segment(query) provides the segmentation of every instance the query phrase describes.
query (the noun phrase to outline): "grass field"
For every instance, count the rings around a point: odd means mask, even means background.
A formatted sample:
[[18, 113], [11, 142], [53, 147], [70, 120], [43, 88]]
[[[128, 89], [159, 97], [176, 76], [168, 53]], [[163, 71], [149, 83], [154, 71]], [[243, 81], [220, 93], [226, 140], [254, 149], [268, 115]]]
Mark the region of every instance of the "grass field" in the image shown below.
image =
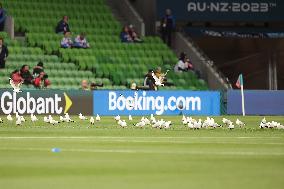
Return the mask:
[[[230, 130], [225, 128], [194, 130], [190, 130], [181, 125], [181, 116], [177, 117], [163, 117], [168, 120], [172, 120], [174, 124], [172, 130], [161, 130], [148, 128], [142, 129], [130, 127], [126, 129], [118, 128], [111, 117], [103, 117], [101, 122], [97, 123], [95, 127], [88, 128], [88, 122], [78, 121], [76, 123], [54, 126], [39, 122], [35, 124], [27, 122], [22, 126], [17, 127], [13, 124], [8, 124], [3, 116], [5, 123], [0, 125], [0, 189], [48, 189], [55, 188], [66, 189], [93, 188], [102, 189], [106, 188], [133, 189], [156, 188], [170, 189], [174, 188], [183, 189], [191, 188], [195, 189], [246, 188], [252, 189], [283, 188], [284, 184], [284, 130], [268, 129], [262, 130], [258, 128], [261, 117], [246, 117], [242, 120], [247, 124], [246, 128]], [[284, 123], [284, 117], [266, 117], [267, 121], [275, 120]], [[59, 153], [50, 152], [54, 147], [62, 149]], [[225, 116], [234, 121], [237, 117], [227, 116]], [[137, 121], [141, 117], [135, 117], [133, 123]], [[216, 118], [220, 123], [221, 117]]]

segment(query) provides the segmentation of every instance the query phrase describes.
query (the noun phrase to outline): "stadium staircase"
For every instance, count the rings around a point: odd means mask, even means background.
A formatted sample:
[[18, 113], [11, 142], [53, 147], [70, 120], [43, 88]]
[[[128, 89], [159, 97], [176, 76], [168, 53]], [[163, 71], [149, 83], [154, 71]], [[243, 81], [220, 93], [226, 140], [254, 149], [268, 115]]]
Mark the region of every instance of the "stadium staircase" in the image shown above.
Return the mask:
[[[127, 89], [133, 81], [139, 85], [143, 84], [144, 76], [149, 69], [154, 69], [160, 66], [164, 71], [168, 69], [172, 70], [177, 61], [176, 55], [163, 43], [159, 37], [148, 36], [143, 38], [144, 43], [134, 44], [126, 44], [120, 42], [119, 36], [122, 26], [114, 17], [110, 9], [106, 4], [104, 0], [39, 0], [3, 0], [3, 6], [15, 20], [15, 31], [20, 32], [25, 32], [27, 45], [17, 45], [17, 42], [13, 45], [8, 44], [11, 53], [7, 62], [7, 72], [5, 76], [14, 69], [19, 67], [23, 64], [27, 64], [33, 66], [41, 59], [46, 66], [46, 72], [50, 75], [50, 79], [52, 83], [52, 88], [61, 88], [65, 89], [79, 88], [80, 80], [85, 79], [98, 83], [104, 83], [103, 89]], [[60, 41], [63, 36], [54, 33], [57, 22], [61, 19], [63, 15], [68, 15], [70, 28], [74, 37], [84, 31], [87, 35], [87, 39], [92, 47], [88, 49], [60, 49]], [[172, 71], [168, 74], [169, 81], [174, 83], [175, 86], [161, 88], [164, 89], [185, 89], [198, 90], [207, 89], [207, 85], [202, 79], [198, 79], [194, 73], [185, 73], [177, 74]]]

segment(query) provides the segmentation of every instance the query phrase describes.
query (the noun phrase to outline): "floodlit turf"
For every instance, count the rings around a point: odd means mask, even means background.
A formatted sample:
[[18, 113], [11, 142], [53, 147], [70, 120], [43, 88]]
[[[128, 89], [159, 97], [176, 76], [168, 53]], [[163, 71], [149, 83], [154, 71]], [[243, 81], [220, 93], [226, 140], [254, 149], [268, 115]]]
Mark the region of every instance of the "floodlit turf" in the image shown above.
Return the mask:
[[[34, 124], [27, 122], [22, 126], [16, 128], [15, 123], [11, 124], [3, 117], [5, 123], [0, 125], [0, 189], [52, 189], [56, 188], [65, 189], [93, 188], [100, 189], [108, 188], [129, 189], [156, 189], [160, 188], [167, 189], [177, 188], [181, 189], [234, 188], [238, 189], [245, 188], [253, 189], [284, 188], [284, 130], [268, 129], [262, 130], [257, 128], [261, 117], [247, 117], [242, 120], [247, 124], [246, 128], [230, 130], [224, 128], [195, 130], [190, 130], [181, 125], [180, 117], [163, 117], [167, 120], [172, 120], [174, 124], [172, 130], [161, 130], [148, 128], [142, 129], [130, 127], [126, 129], [118, 128], [111, 117], [102, 117], [102, 121], [94, 127], [88, 128], [89, 124], [76, 119], [76, 123], [53, 126], [41, 122]], [[275, 120], [284, 123], [284, 117], [267, 117], [268, 121]], [[52, 148], [60, 148], [61, 152], [57, 153], [51, 152]], [[135, 117], [133, 123], [137, 121], [141, 117]], [[227, 117], [235, 121], [236, 117]], [[215, 118], [220, 122], [221, 117]]]

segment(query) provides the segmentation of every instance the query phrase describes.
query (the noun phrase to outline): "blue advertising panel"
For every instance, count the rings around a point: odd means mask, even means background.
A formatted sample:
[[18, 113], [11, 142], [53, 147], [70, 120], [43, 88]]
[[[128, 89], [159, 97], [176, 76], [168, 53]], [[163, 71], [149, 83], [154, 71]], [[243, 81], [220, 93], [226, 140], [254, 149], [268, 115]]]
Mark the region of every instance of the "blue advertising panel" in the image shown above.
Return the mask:
[[181, 114], [196, 115], [220, 115], [220, 92], [195, 91], [93, 91], [93, 108], [94, 114], [105, 115], [148, 115], [152, 114], [157, 115], [177, 115]]
[[[284, 91], [278, 91], [258, 90], [245, 90], [244, 92], [245, 106], [245, 111], [247, 115], [284, 115]], [[240, 90], [230, 90], [227, 94], [227, 113], [230, 114], [242, 114], [241, 105], [241, 94]]]
[[174, 16], [177, 20], [198, 21], [284, 21], [284, 0], [181, 0], [177, 1], [169, 0], [157, 0], [157, 17], [158, 19], [162, 18], [165, 13], [165, 9], [170, 8], [172, 11]]

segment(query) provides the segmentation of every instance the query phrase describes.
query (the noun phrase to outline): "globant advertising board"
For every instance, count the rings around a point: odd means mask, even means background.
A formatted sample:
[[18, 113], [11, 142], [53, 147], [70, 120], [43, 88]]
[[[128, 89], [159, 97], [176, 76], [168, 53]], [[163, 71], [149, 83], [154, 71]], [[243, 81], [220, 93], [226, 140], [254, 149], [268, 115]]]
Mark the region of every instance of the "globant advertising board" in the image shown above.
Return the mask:
[[284, 0], [180, 0], [176, 1], [170, 0], [156, 0], [157, 19], [161, 19], [165, 14], [165, 10], [169, 8], [171, 9], [176, 20], [191, 21], [284, 21]]
[[92, 115], [93, 111], [92, 103], [93, 97], [91, 91], [82, 91], [74, 90], [70, 91], [54, 90], [25, 90], [21, 92], [17, 93], [12, 90], [6, 90], [2, 89], [0, 92], [0, 114], [15, 114], [16, 112], [20, 114], [54, 114], [58, 115], [66, 113], [73, 114], [77, 114], [81, 113], [87, 115]]
[[[263, 90], [245, 90], [244, 93], [245, 111], [246, 115], [284, 115], [284, 91], [282, 90], [275, 91]], [[229, 90], [227, 93], [227, 113], [230, 114], [235, 114], [239, 115], [242, 114], [241, 101], [241, 94], [240, 90]]]
[[148, 115], [152, 114], [157, 115], [178, 115], [182, 114], [189, 115], [220, 115], [220, 92], [198, 91], [94, 91], [93, 96], [93, 114], [106, 115]]

